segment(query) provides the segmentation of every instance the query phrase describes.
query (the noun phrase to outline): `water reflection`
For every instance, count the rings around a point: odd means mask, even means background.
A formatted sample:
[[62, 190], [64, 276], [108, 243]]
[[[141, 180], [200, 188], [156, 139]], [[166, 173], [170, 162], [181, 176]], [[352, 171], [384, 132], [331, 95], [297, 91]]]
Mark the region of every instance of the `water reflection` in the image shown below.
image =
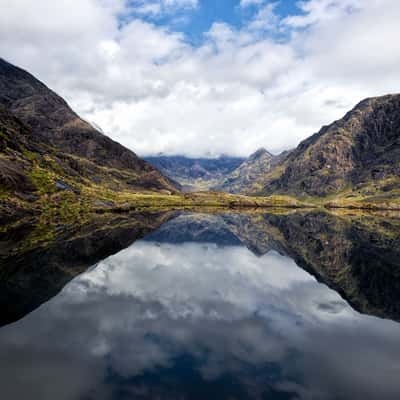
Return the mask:
[[395, 213], [381, 214], [368, 214], [348, 213], [336, 215], [330, 213], [313, 211], [303, 213], [297, 212], [286, 214], [271, 214], [181, 215], [165, 224], [157, 231], [149, 235], [147, 239], [171, 242], [179, 242], [190, 240], [198, 242], [210, 240], [215, 243], [225, 244], [231, 234], [233, 244], [239, 242], [257, 255], [263, 255], [269, 251], [274, 250], [293, 259], [300, 266], [341, 294], [356, 309], [361, 312], [393, 319], [400, 321], [400, 215]]
[[0, 232], [0, 326], [10, 323], [19, 319], [53, 297], [72, 279], [106, 257], [121, 250], [160, 226], [164, 222], [174, 217], [175, 213], [150, 213], [144, 214], [134, 213], [122, 216], [99, 216], [94, 220], [81, 225], [50, 226], [35, 220], [23, 221], [19, 224], [10, 226]]
[[[352, 286], [354, 294], [362, 293], [354, 256], [354, 238], [366, 233], [372, 223], [329, 216], [301, 215], [185, 215], [169, 220], [158, 230], [116, 254], [107, 258], [68, 284], [60, 294], [21, 320], [0, 330], [0, 358], [2, 398], [13, 399], [250, 399], [398, 399], [400, 394], [400, 323], [358, 313], [337, 292], [318, 282], [327, 266], [331, 267], [324, 275], [332, 285], [343, 283], [343, 294]], [[379, 233], [380, 241], [370, 232], [370, 253], [374, 254], [384, 244], [398, 240], [395, 229]], [[368, 296], [363, 295], [361, 303], [369, 310], [373, 308]], [[389, 259], [394, 266], [394, 259], [380, 253], [376, 260]], [[296, 264], [313, 271], [313, 276]], [[301, 243], [310, 243], [304, 250]], [[375, 293], [367, 286], [366, 293]], [[297, 237], [293, 244], [287, 239]]]

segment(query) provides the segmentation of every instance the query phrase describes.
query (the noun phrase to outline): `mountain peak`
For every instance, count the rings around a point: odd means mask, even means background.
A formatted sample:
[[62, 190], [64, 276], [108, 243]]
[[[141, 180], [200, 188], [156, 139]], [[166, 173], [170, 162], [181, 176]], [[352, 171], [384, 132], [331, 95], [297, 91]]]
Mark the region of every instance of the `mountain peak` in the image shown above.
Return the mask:
[[262, 147], [258, 149], [253, 153], [249, 156], [250, 161], [251, 160], [258, 159], [258, 158], [263, 157], [272, 158], [273, 156], [272, 154], [263, 147]]

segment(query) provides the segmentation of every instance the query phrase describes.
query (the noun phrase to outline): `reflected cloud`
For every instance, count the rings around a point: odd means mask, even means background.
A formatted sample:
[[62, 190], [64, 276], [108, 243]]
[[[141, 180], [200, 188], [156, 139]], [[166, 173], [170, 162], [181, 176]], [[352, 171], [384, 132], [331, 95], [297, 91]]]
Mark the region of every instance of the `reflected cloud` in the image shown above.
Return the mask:
[[352, 309], [340, 295], [319, 282], [290, 258], [272, 249], [258, 256], [243, 245], [224, 243], [188, 240], [177, 243], [164, 242], [156, 233], [107, 258], [68, 284], [58, 296], [18, 322], [0, 330], [0, 366], [2, 370], [2, 392], [5, 398], [75, 399], [172, 398], [202, 399], [206, 398], [259, 399], [265, 398], [310, 399], [397, 399], [399, 394], [400, 324], [360, 314]]

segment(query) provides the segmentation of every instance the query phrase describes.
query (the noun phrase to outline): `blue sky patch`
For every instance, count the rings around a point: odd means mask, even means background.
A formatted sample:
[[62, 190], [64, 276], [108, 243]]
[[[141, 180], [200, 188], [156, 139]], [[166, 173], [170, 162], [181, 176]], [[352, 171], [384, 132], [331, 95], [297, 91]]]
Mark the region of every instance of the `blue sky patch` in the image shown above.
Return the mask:
[[[147, 22], [150, 22], [158, 26], [163, 26], [172, 31], [180, 32], [184, 34], [188, 42], [195, 46], [201, 45], [204, 40], [204, 33], [208, 32], [214, 23], [221, 22], [228, 24], [236, 29], [240, 29], [247, 25], [256, 16], [260, 9], [272, 3], [276, 4], [274, 11], [279, 18], [284, 18], [289, 15], [301, 14], [301, 10], [297, 6], [298, 0], [272, 1], [266, 0], [252, 3], [245, 7], [240, 6], [240, 0], [199, 0], [197, 7], [171, 7], [167, 8], [162, 6], [163, 0], [157, 0], [151, 1], [131, 0], [132, 14], [121, 17], [121, 24], [125, 23], [134, 18], [139, 18]], [[149, 8], [149, 13], [144, 12], [144, 8], [139, 8], [138, 3]], [[160, 12], [155, 12], [157, 5], [159, 5]]]

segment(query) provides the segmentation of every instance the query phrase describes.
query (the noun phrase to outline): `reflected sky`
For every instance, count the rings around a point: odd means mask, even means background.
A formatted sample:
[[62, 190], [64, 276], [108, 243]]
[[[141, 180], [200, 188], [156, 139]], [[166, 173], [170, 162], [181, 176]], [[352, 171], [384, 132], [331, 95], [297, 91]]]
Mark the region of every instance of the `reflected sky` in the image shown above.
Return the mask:
[[0, 368], [2, 399], [13, 399], [234, 399], [400, 399], [400, 323], [357, 313], [336, 293], [297, 266], [293, 260], [274, 251], [257, 256], [243, 246], [202, 242], [173, 243], [143, 240], [101, 262], [68, 284], [60, 294], [21, 320], [0, 330]]

